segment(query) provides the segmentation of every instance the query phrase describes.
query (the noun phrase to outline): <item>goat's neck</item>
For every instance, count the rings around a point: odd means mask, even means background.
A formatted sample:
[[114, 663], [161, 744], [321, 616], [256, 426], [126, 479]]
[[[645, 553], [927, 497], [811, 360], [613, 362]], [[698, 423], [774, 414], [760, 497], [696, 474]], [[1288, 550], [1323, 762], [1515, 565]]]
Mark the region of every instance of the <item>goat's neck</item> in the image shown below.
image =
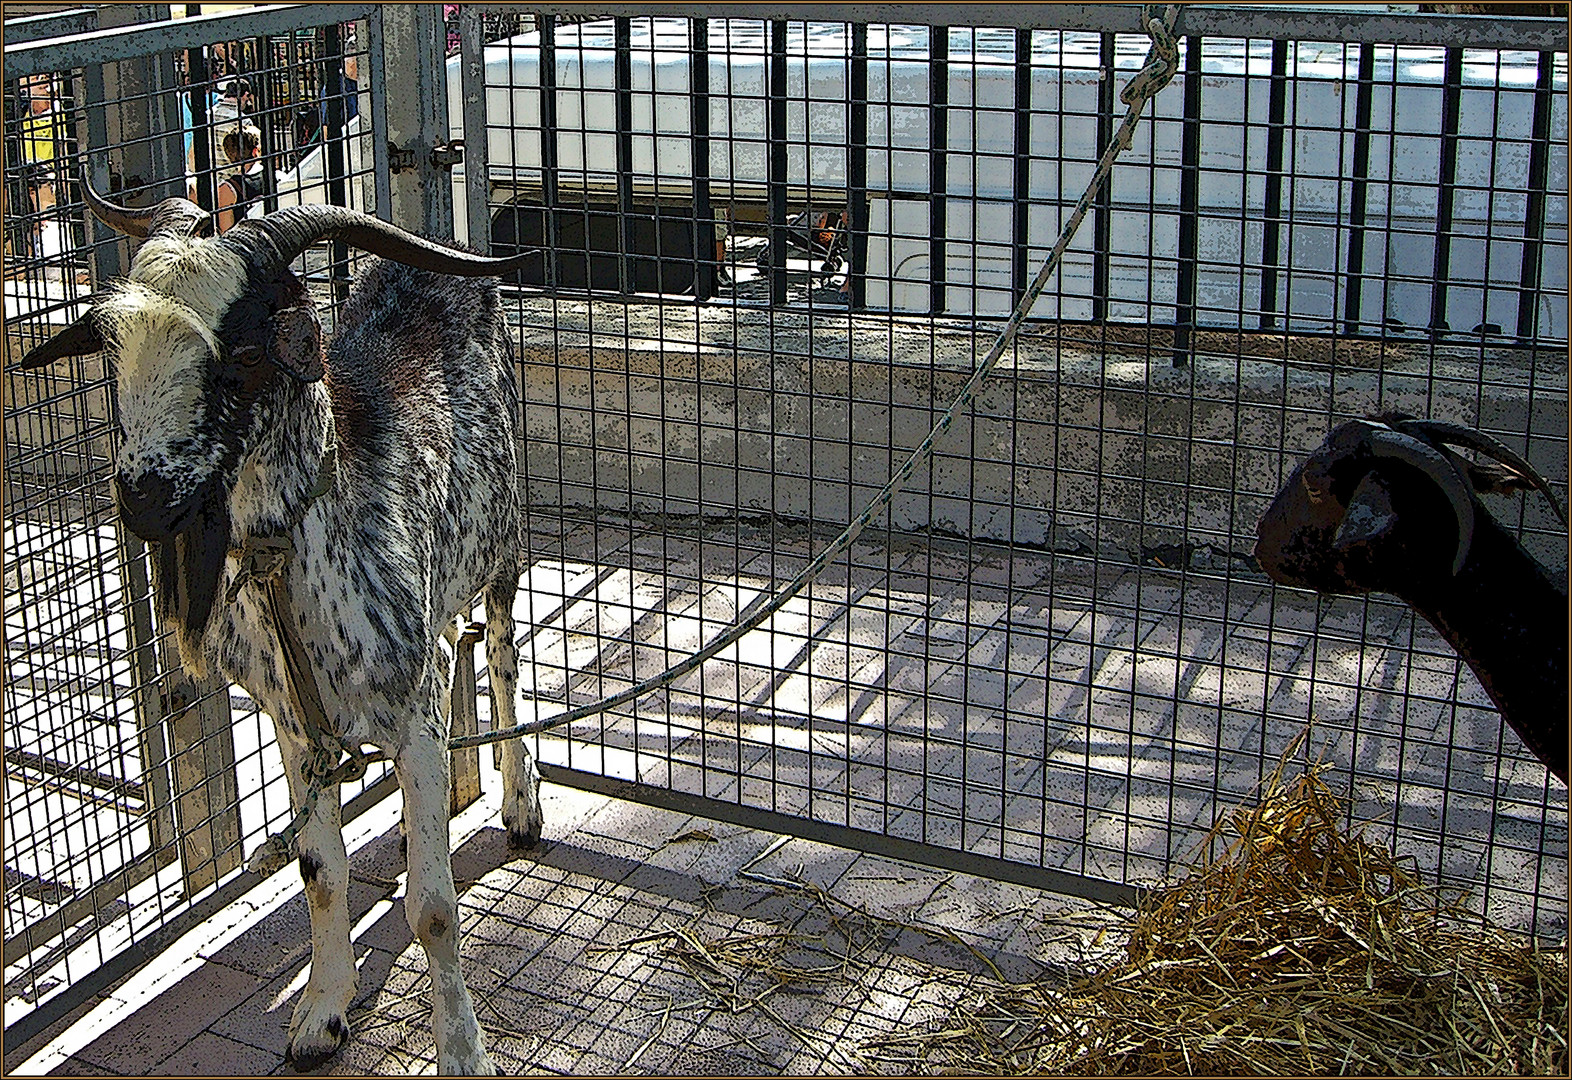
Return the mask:
[[[1564, 581], [1554, 579], [1513, 537], [1483, 514], [1479, 516], [1469, 557], [1456, 577], [1432, 587], [1421, 588], [1403, 597], [1439, 631], [1469, 665], [1500, 712], [1532, 751], [1548, 762], [1563, 762], [1567, 754], [1567, 631], [1568, 597]], [[1566, 765], [1552, 766], [1563, 778]]]
[[231, 496], [232, 542], [238, 544], [248, 537], [284, 535], [300, 523], [313, 498], [313, 492], [322, 476], [325, 454], [334, 437], [333, 419], [326, 388], [319, 382], [304, 386], [299, 398], [289, 403], [274, 419], [243, 462]]

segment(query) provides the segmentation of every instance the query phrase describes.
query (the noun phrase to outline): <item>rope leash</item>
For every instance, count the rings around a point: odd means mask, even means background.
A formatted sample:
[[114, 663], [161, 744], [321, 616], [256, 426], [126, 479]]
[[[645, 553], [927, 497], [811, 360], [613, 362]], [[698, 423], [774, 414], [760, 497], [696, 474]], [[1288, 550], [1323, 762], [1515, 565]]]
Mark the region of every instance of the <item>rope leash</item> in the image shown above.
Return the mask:
[[[1166, 86], [1178, 69], [1178, 44], [1172, 32], [1182, 4], [1144, 5], [1141, 21], [1151, 43], [1145, 62], [1119, 94], [1127, 112], [1098, 161], [1090, 182], [1062, 228], [1057, 241], [990, 348], [931, 431], [869, 503], [842, 533], [774, 596], [754, 601], [728, 630], [705, 647], [657, 675], [594, 701], [547, 717], [501, 729], [450, 739], [448, 750], [465, 749], [544, 732], [629, 703], [686, 676], [769, 620], [854, 544], [866, 527], [884, 512], [917, 470], [928, 462], [939, 439], [946, 434], [959, 414], [973, 402], [1049, 281], [1120, 154], [1130, 147], [1135, 129], [1148, 101]], [[335, 784], [364, 775], [367, 763], [387, 759], [380, 751], [367, 755], [332, 736], [338, 747], [317, 739], [305, 802], [282, 832], [272, 834], [247, 864], [249, 869], [268, 874], [282, 867], [292, 855], [295, 840], [323, 790]], [[342, 746], [351, 756], [334, 768]], [[313, 674], [308, 665], [303, 678], [315, 687]]]

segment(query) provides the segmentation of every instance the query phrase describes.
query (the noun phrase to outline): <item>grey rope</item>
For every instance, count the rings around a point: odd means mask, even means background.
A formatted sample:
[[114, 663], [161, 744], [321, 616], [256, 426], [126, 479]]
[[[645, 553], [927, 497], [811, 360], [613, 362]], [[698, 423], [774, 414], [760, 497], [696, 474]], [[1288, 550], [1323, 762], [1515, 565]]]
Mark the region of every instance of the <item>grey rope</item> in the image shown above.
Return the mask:
[[853, 544], [864, 529], [887, 508], [913, 474], [930, 459], [936, 441], [946, 433], [960, 412], [972, 402], [1044, 289], [1120, 153], [1130, 146], [1132, 135], [1147, 102], [1170, 81], [1178, 66], [1178, 47], [1172, 32], [1181, 4], [1167, 4], [1161, 18], [1156, 17], [1157, 4], [1143, 8], [1143, 23], [1152, 43], [1145, 63], [1119, 95], [1128, 108], [1122, 122], [1099, 160], [1094, 176], [1065, 224], [1054, 247], [990, 348], [952, 403], [925, 438], [867, 506], [834, 541], [772, 598], [752, 603], [735, 624], [703, 649], [655, 676], [600, 699], [547, 717], [502, 729], [454, 738], [449, 745], [456, 750], [546, 731], [628, 703], [689, 674], [766, 622]]
[[[1119, 94], [1128, 110], [1100, 158], [1093, 177], [1063, 227], [1053, 248], [986, 354], [925, 439], [845, 530], [775, 595], [751, 603], [731, 628], [699, 651], [658, 674], [618, 692], [547, 717], [501, 729], [452, 738], [447, 746], [453, 751], [544, 732], [634, 701], [687, 675], [765, 623], [852, 546], [863, 530], [885, 510], [913, 475], [930, 458], [935, 445], [974, 398], [1012, 341], [1054, 272], [1117, 159], [1128, 146], [1147, 102], [1169, 83], [1178, 66], [1178, 47], [1172, 31], [1182, 4], [1166, 4], [1158, 18], [1158, 5], [1143, 6], [1143, 25], [1152, 42], [1145, 63]], [[282, 831], [271, 835], [248, 863], [248, 869], [266, 874], [283, 867], [293, 851], [295, 839], [325, 788], [364, 775], [366, 763], [385, 759], [381, 753], [360, 754], [357, 748], [348, 748], [349, 758], [334, 768], [337, 751], [319, 745], [308, 770], [308, 791], [301, 807]]]

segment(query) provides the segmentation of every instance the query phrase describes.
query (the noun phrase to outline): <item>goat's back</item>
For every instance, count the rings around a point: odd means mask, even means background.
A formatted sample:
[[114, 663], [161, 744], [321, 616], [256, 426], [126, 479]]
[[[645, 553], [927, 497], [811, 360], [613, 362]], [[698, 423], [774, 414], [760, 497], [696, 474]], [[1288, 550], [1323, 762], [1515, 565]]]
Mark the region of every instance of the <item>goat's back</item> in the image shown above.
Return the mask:
[[362, 273], [341, 312], [327, 353], [326, 378], [338, 431], [341, 476], [354, 492], [347, 501], [365, 550], [421, 550], [433, 576], [427, 579], [435, 615], [441, 619], [517, 559], [516, 435], [518, 402], [510, 334], [502, 317], [495, 279], [455, 278], [378, 259]]

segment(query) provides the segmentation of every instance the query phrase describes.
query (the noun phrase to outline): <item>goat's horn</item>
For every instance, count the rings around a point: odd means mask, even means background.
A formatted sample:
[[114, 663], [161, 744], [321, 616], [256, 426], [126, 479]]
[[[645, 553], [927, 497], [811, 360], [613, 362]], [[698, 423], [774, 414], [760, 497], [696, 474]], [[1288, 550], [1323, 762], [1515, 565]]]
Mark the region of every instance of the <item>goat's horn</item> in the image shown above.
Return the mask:
[[93, 353], [102, 350], [105, 343], [97, 327], [93, 312], [90, 310], [52, 337], [27, 352], [20, 361], [7, 370], [30, 370], [40, 368], [69, 357]]
[[1471, 487], [1452, 462], [1439, 451], [1417, 438], [1382, 425], [1369, 425], [1369, 445], [1374, 456], [1400, 461], [1423, 472], [1432, 479], [1447, 497], [1455, 513], [1458, 529], [1458, 543], [1452, 566], [1454, 576], [1461, 570], [1471, 546], [1474, 529], [1475, 510]]
[[81, 181], [85, 202], [95, 217], [120, 233], [143, 239], [156, 232], [171, 231], [184, 236], [191, 236], [200, 228], [210, 223], [210, 214], [194, 203], [179, 197], [169, 198], [150, 208], [128, 208], [110, 202], [95, 190], [84, 171]]
[[1396, 423], [1394, 427], [1400, 432], [1424, 437], [1437, 442], [1468, 448], [1508, 466], [1545, 495], [1565, 527], [1568, 523], [1568, 518], [1548, 481], [1521, 456], [1492, 437], [1470, 428], [1449, 422], [1432, 420], [1411, 420]]
[[275, 271], [289, 264], [311, 245], [323, 240], [339, 241], [399, 263], [444, 274], [475, 277], [499, 274], [519, 266], [535, 252], [525, 252], [505, 258], [492, 258], [447, 248], [362, 212], [329, 205], [312, 204], [282, 209], [265, 217], [243, 220], [224, 237], [253, 251], [264, 244], [272, 246], [273, 252], [263, 252]]

